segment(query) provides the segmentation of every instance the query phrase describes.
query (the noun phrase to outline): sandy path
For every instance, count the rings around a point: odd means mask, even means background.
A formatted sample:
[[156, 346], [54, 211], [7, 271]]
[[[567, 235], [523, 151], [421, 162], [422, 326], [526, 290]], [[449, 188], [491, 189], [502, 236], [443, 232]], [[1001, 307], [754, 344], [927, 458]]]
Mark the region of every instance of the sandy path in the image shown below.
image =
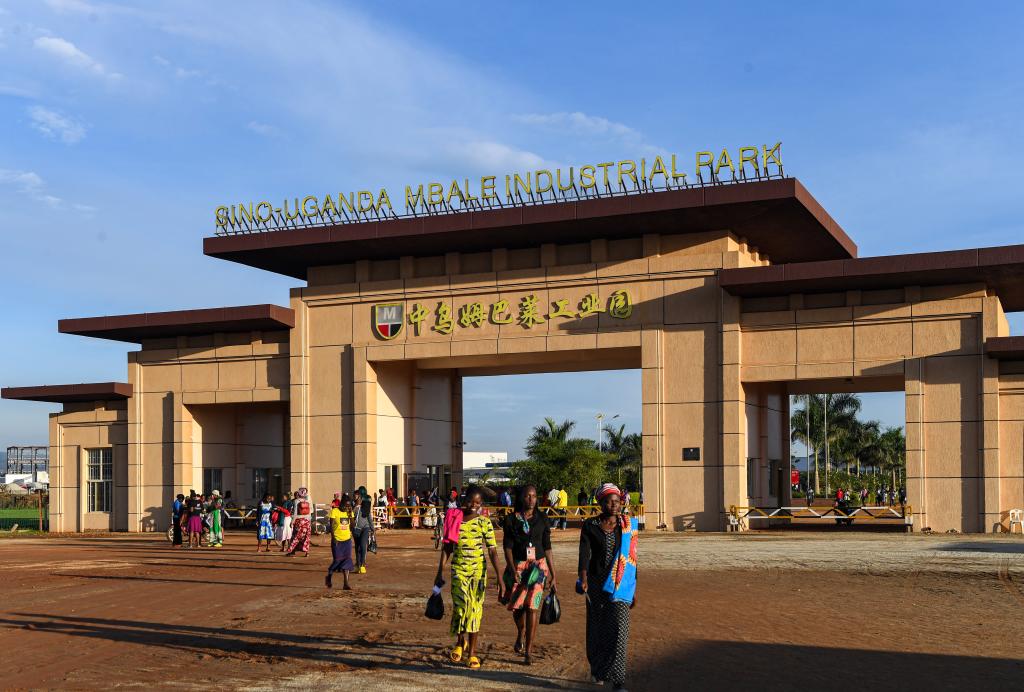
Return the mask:
[[[352, 577], [356, 592], [326, 591], [322, 581], [328, 550], [322, 545], [307, 559], [253, 553], [250, 536], [230, 535], [227, 549], [172, 553], [164, 541], [148, 536], [0, 540], [0, 649], [5, 653], [0, 687], [93, 689], [113, 684], [190, 689], [209, 686], [264, 689], [356, 684], [366, 689], [589, 689], [583, 644], [584, 606], [570, 591], [577, 535], [571, 530], [556, 536], [555, 558], [563, 579], [563, 622], [542, 628], [537, 662], [527, 670], [513, 653], [514, 627], [489, 592], [483, 632], [484, 670], [471, 673], [444, 660], [448, 625], [427, 620], [421, 614], [437, 560], [426, 533], [399, 532], [380, 536], [381, 552], [371, 558], [369, 575]], [[792, 532], [733, 535], [644, 535], [641, 545], [642, 570], [639, 603], [632, 618], [631, 689], [851, 689], [876, 681], [914, 688], [970, 685], [974, 690], [1019, 688], [1024, 676], [1024, 650], [1007, 633], [1024, 631], [1024, 539], [877, 534]]]

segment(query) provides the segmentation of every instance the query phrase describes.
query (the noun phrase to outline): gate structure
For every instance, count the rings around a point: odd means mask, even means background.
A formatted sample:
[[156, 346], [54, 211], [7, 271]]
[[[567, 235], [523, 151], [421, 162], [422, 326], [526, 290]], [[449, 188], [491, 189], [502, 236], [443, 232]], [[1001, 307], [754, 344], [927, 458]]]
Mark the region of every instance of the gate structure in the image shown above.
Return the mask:
[[[3, 397], [59, 402], [63, 408], [51, 417], [50, 450], [53, 526], [61, 531], [103, 527], [133, 531], [165, 528], [173, 495], [217, 483], [240, 503], [251, 503], [263, 492], [307, 487], [316, 501], [362, 485], [374, 491], [390, 478], [404, 496], [406, 477], [430, 474], [461, 484], [463, 375], [642, 368], [644, 509], [648, 528], [722, 530], [732, 507], [788, 506], [789, 448], [788, 395], [798, 392], [905, 390], [908, 498], [916, 526], [984, 532], [1005, 525], [1009, 509], [1024, 505], [1024, 343], [1009, 334], [1004, 311], [1024, 309], [1024, 246], [857, 259], [855, 244], [797, 180], [784, 178], [449, 213], [218, 235], [203, 240], [206, 255], [293, 277], [304, 284], [292, 290], [289, 307], [264, 305], [60, 320], [60, 332], [139, 344], [128, 358], [128, 382], [4, 389]], [[111, 479], [104, 475], [104, 449], [111, 449]], [[96, 490], [110, 482], [110, 503]]]

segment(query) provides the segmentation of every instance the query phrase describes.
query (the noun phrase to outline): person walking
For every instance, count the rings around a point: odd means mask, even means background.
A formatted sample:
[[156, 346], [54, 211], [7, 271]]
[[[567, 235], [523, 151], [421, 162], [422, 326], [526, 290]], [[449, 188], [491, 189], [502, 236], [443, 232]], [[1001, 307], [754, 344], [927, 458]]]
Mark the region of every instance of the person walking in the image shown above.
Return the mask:
[[411, 526], [412, 529], [418, 529], [420, 526], [420, 499], [417, 490], [413, 489], [408, 497], [407, 502], [410, 508]]
[[271, 519], [271, 513], [273, 509], [273, 496], [269, 494], [265, 494], [260, 503], [258, 509], [258, 528], [257, 553], [260, 552], [260, 548], [263, 541], [266, 541], [266, 552], [270, 552], [270, 546], [271, 542], [274, 538], [274, 531]]
[[553, 564], [549, 524], [537, 508], [537, 491], [535, 485], [529, 484], [520, 491], [515, 512], [507, 516], [503, 529], [503, 550], [505, 558], [504, 582], [508, 601], [508, 609], [512, 612], [517, 631], [514, 652], [524, 654], [524, 665], [531, 665], [531, 655], [546, 585], [554, 592], [555, 588], [555, 573]]
[[563, 489], [558, 489], [558, 498], [556, 504], [559, 520], [559, 529], [563, 530], [567, 529], [567, 521], [568, 493]]
[[296, 493], [297, 497], [295, 504], [295, 517], [293, 521], [293, 533], [291, 542], [286, 556], [292, 557], [300, 550], [304, 553], [304, 557], [308, 557], [309, 552], [313, 513], [313, 506], [306, 488], [302, 487]]
[[385, 492], [387, 513], [387, 524], [388, 528], [393, 528], [395, 523], [395, 509], [397, 505], [395, 492], [393, 488], [387, 488]]
[[182, 515], [184, 508], [184, 502], [185, 498], [183, 494], [178, 494], [175, 500], [172, 504], [172, 530], [173, 534], [172, 541], [172, 547], [179, 547], [183, 545], [182, 536]]
[[203, 531], [202, 504], [199, 498], [193, 489], [190, 494], [190, 498], [186, 501], [186, 505], [188, 512], [188, 526], [189, 548], [199, 548], [201, 544], [201, 539]]
[[209, 543], [211, 547], [220, 548], [223, 544], [223, 503], [219, 489], [216, 489], [212, 492], [208, 508], [208, 512], [210, 519], [210, 536]]
[[597, 492], [597, 501], [601, 509], [600, 515], [584, 521], [579, 546], [579, 578], [576, 590], [587, 597], [586, 651], [593, 678], [623, 691], [626, 675], [627, 651], [630, 623], [630, 610], [636, 605], [638, 520], [623, 517], [621, 513], [623, 494], [614, 484], [604, 483]]
[[332, 562], [328, 568], [325, 580], [326, 588], [332, 588], [332, 578], [334, 573], [342, 571], [344, 581], [343, 590], [351, 590], [349, 583], [349, 575], [353, 568], [352, 551], [352, 534], [351, 530], [352, 518], [352, 509], [351, 500], [339, 500], [339, 507], [333, 507], [328, 515], [331, 531]]
[[[446, 512], [446, 531], [434, 586], [444, 586], [443, 571], [450, 562], [451, 574], [452, 618], [449, 631], [457, 640], [449, 655], [452, 662], [460, 662], [465, 652], [469, 669], [479, 669], [481, 664], [476, 652], [486, 590], [485, 552], [496, 574], [500, 574], [497, 563], [497, 546], [492, 522], [479, 514], [482, 503], [481, 491], [474, 486], [467, 490], [462, 510], [453, 509]], [[503, 583], [499, 577], [497, 584], [499, 602], [503, 597]]]
[[276, 506], [274, 513], [276, 517], [276, 521], [274, 521], [274, 541], [281, 546], [279, 552], [284, 552], [291, 540], [292, 534], [292, 513], [294, 508], [294, 504], [290, 498], [286, 495], [284, 500], [281, 504]]
[[354, 492], [354, 515], [352, 523], [352, 530], [355, 553], [355, 571], [360, 574], [366, 574], [365, 563], [369, 541], [372, 531], [372, 512], [371, 501], [364, 486]]

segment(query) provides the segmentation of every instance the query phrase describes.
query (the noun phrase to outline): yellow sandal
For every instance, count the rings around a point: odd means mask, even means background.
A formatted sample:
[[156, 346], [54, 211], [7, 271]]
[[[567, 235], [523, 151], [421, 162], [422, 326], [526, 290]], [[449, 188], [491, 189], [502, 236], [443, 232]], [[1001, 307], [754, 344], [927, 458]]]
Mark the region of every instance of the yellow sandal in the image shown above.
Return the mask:
[[481, 669], [481, 663], [479, 659], [475, 656], [471, 656], [468, 660], [468, 667], [471, 669]]
[[453, 662], [457, 662], [461, 661], [463, 650], [462, 646], [456, 646], [452, 648], [449, 654], [450, 660]]

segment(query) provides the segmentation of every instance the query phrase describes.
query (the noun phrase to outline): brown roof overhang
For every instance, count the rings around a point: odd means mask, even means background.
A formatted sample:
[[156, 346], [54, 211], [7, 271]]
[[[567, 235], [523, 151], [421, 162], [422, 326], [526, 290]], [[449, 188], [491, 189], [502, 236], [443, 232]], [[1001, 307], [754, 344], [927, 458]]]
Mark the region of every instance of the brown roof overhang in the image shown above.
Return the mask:
[[1009, 336], [1007, 337], [990, 337], [985, 340], [985, 353], [990, 357], [1001, 360], [1020, 360], [1024, 359], [1024, 336]]
[[377, 221], [208, 237], [204, 239], [204, 254], [306, 280], [308, 267], [347, 263], [362, 259], [379, 259], [534, 246], [544, 243], [575, 243], [593, 239], [629, 237], [652, 233], [691, 233], [729, 229], [778, 263], [855, 257], [857, 246], [796, 178], [780, 179], [661, 191], [602, 198]]
[[25, 387], [13, 387], [0, 389], [0, 398], [15, 400], [22, 400], [60, 403], [129, 399], [133, 393], [133, 387], [130, 383], [110, 382], [105, 383], [92, 383], [53, 385]]
[[269, 304], [135, 314], [85, 318], [61, 319], [58, 323], [58, 332], [136, 343], [140, 343], [146, 339], [228, 332], [269, 331], [291, 329], [295, 323], [294, 311], [290, 308]]
[[880, 289], [907, 286], [945, 285], [967, 283], [983, 283], [1001, 299], [1004, 311], [1024, 311], [1024, 244], [999, 247], [860, 258], [830, 261], [784, 264], [722, 270], [719, 275], [719, 285], [731, 294], [745, 297], [862, 289]]

